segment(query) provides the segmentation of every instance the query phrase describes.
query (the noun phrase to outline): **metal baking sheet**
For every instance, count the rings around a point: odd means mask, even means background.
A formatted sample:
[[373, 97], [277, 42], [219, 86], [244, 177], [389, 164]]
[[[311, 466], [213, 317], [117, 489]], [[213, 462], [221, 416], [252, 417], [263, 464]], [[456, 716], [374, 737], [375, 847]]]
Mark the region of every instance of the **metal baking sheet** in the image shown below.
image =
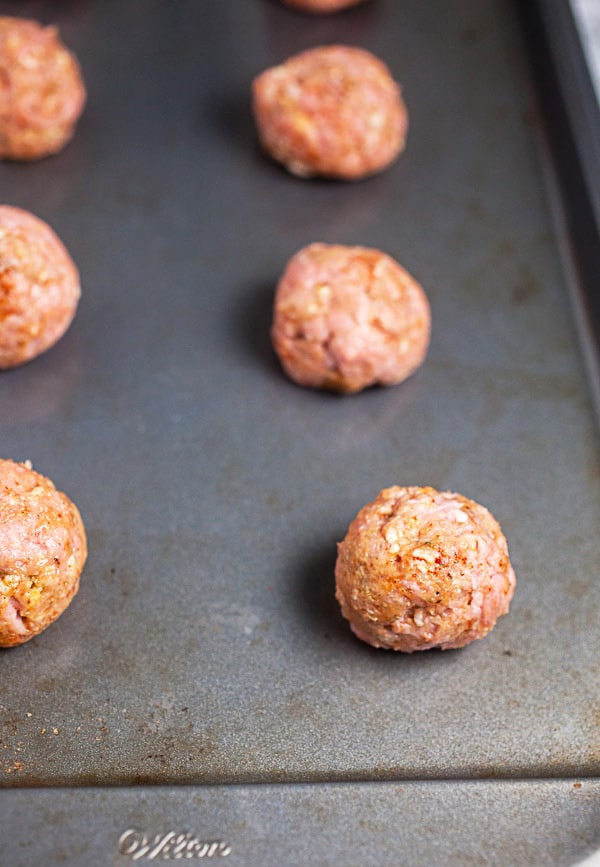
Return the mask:
[[[600, 469], [597, 428], [543, 180], [538, 118], [524, 42], [511, 5], [495, 0], [375, 0], [338, 16], [310, 19], [272, 0], [65, 0], [0, 2], [0, 12], [56, 22], [82, 64], [89, 90], [89, 105], [73, 142], [62, 154], [37, 164], [0, 164], [1, 199], [44, 217], [62, 237], [82, 271], [83, 297], [74, 325], [58, 346], [31, 364], [0, 375], [0, 451], [4, 457], [30, 461], [76, 501], [87, 526], [90, 552], [79, 595], [55, 625], [27, 645], [0, 654], [0, 821], [3, 849], [11, 864], [56, 863], [118, 863], [133, 859], [119, 836], [132, 828], [152, 834], [186, 831], [229, 842], [231, 864], [311, 863], [312, 852], [287, 855], [280, 824], [314, 829], [317, 863], [395, 863], [403, 845], [410, 863], [463, 864], [461, 851], [490, 864], [535, 864], [523, 814], [548, 830], [538, 863], [569, 864], [599, 844], [600, 703], [598, 694]], [[460, 651], [407, 656], [373, 650], [352, 637], [332, 597], [336, 545], [356, 511], [383, 487], [398, 482], [456, 490], [489, 506], [506, 533], [519, 584], [511, 610], [486, 639]], [[399, 259], [426, 287], [433, 310], [433, 342], [424, 368], [399, 387], [339, 397], [301, 389], [285, 379], [268, 343], [274, 285], [289, 255], [313, 240], [377, 246]], [[334, 42], [362, 45], [383, 58], [402, 83], [411, 118], [408, 150], [389, 172], [358, 184], [297, 180], [267, 160], [258, 149], [249, 110], [249, 81], [262, 69], [305, 47]], [[486, 848], [490, 804], [508, 804], [516, 849]], [[444, 819], [428, 845], [395, 830], [403, 815], [422, 826]], [[467, 823], [459, 835], [449, 833], [462, 810]], [[357, 821], [343, 819], [344, 796]], [[509, 845], [511, 822], [497, 825]]]

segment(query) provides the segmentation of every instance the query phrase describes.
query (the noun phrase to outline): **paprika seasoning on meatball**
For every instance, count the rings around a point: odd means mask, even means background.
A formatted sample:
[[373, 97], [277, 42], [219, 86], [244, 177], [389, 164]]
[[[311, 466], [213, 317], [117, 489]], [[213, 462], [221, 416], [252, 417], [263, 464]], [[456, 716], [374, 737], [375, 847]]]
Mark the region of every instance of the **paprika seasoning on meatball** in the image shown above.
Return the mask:
[[79, 273], [61, 241], [47, 224], [28, 212], [9, 206], [0, 206], [0, 369], [14, 367], [30, 360], [55, 344], [68, 328], [75, 314], [80, 295]]
[[394, 486], [381, 491], [374, 501], [363, 507], [350, 525], [346, 537], [339, 545], [335, 572], [337, 597], [343, 614], [358, 637], [372, 646], [411, 653], [419, 650], [460, 648], [487, 634], [507, 611], [514, 592], [516, 580], [509, 558], [506, 540], [498, 523], [487, 509], [457, 493], [440, 492], [430, 487], [404, 487]]
[[313, 48], [294, 56], [281, 65], [266, 70], [253, 81], [253, 108], [259, 138], [264, 150], [294, 174], [302, 177], [319, 176], [349, 180], [361, 178], [383, 170], [393, 162], [404, 148], [408, 124], [408, 114], [397, 83], [393, 79], [386, 65], [366, 50], [340, 45]]
[[287, 375], [300, 385], [347, 393], [356, 392], [374, 384], [389, 385], [399, 383], [415, 371], [423, 361], [429, 344], [430, 330], [430, 308], [424, 290], [398, 263], [385, 253], [370, 248], [316, 243], [303, 248], [293, 256], [277, 286], [271, 335], [274, 348]]
[[71, 138], [85, 103], [86, 91], [77, 61], [61, 42], [56, 28], [31, 20], [0, 16], [0, 158], [15, 160], [34, 160], [60, 151]]
[[357, 5], [364, 0], [282, 0], [285, 4], [291, 7], [305, 12], [314, 13], [332, 13]]
[[30, 465], [0, 459], [0, 648], [22, 644], [41, 632], [65, 610], [78, 590], [80, 577], [87, 555], [86, 535], [78, 509], [65, 494], [58, 491], [50, 480], [32, 470]]

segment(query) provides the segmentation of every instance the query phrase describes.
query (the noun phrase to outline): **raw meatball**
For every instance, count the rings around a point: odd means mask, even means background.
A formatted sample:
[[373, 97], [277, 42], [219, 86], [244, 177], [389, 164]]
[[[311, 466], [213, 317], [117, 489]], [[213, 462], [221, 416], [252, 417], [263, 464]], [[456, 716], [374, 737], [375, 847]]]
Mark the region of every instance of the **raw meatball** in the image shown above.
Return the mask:
[[78, 510], [65, 494], [57, 491], [50, 480], [32, 470], [29, 464], [16, 463], [10, 460], [0, 460], [0, 646], [5, 647], [21, 644], [42, 631], [64, 611], [78, 590], [80, 574], [87, 556], [86, 538], [83, 524]]
[[77, 61], [61, 42], [56, 27], [45, 27], [36, 21], [9, 17], [0, 17], [0, 157], [16, 160], [32, 160], [58, 152], [70, 139], [85, 103], [86, 92]]
[[415, 371], [423, 361], [429, 344], [430, 328], [430, 309], [424, 290], [399, 264], [386, 254], [374, 249], [315, 243], [299, 251], [290, 261], [277, 287], [271, 335], [274, 347], [287, 374], [299, 384], [342, 392], [354, 392], [375, 384], [389, 385], [399, 383]]
[[282, 0], [286, 5], [299, 10], [312, 13], [330, 13], [359, 4], [363, 0]]
[[498, 617], [506, 613], [515, 588], [515, 575], [509, 559], [506, 541], [499, 525], [487, 509], [459, 494], [437, 491], [430, 487], [396, 487], [383, 489], [374, 501], [363, 507], [351, 524], [344, 540], [339, 544], [336, 568], [336, 595], [344, 615], [357, 636], [373, 646], [408, 652], [433, 648], [459, 648], [487, 634], [493, 627]]
[[48, 225], [28, 212], [9, 206], [0, 206], [0, 369], [17, 366], [35, 357], [57, 342], [67, 329], [73, 319], [80, 295], [79, 273], [60, 240]]
[[259, 137], [265, 150], [294, 174], [306, 177], [317, 175], [343, 179], [357, 179], [382, 170], [392, 163], [404, 148], [408, 122], [408, 115], [397, 86], [385, 64], [365, 50], [344, 46], [328, 46], [309, 50], [292, 57], [282, 65], [268, 69], [255, 79], [253, 85], [253, 106]]

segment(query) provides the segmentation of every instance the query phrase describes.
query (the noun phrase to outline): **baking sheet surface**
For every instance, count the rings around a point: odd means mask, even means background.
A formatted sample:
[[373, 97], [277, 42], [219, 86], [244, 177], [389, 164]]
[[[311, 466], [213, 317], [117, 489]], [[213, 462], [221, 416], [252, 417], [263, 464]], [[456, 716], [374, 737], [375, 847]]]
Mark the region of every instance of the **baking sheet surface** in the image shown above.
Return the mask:
[[41, 864], [120, 866], [183, 859], [182, 849], [221, 863], [265, 867], [312, 864], [322, 867], [395, 867], [399, 863], [416, 867], [464, 867], [465, 863], [495, 867], [571, 867], [597, 845], [600, 781], [566, 779], [558, 781], [496, 781], [235, 786], [167, 787], [160, 786], [111, 789], [16, 790], [0, 793], [8, 828], [21, 829], [27, 816], [30, 833], [12, 832], [3, 843], [3, 855], [13, 867], [36, 867]]
[[[79, 595], [54, 627], [22, 647], [0, 654], [0, 781], [4, 786], [157, 783], [208, 783], [500, 777], [590, 776], [599, 772], [598, 634], [600, 497], [597, 434], [543, 188], [531, 90], [523, 43], [508, 3], [473, 0], [377, 0], [337, 17], [305, 18], [270, 0], [113, 0], [0, 2], [0, 12], [55, 21], [82, 62], [90, 101], [74, 141], [61, 155], [33, 165], [0, 164], [1, 201], [31, 210], [56, 228], [82, 271], [83, 296], [75, 323], [60, 344], [39, 360], [0, 376], [0, 452], [5, 457], [30, 461], [78, 503], [88, 530], [90, 552]], [[357, 510], [389, 484], [427, 484], [460, 492], [485, 504], [503, 525], [519, 582], [511, 611], [486, 639], [460, 651], [407, 656], [373, 650], [351, 637], [332, 596], [336, 545]], [[424, 367], [404, 385], [343, 398], [300, 389], [284, 378], [268, 342], [273, 287], [289, 255], [313, 240], [378, 246], [397, 258], [422, 282], [431, 299], [434, 338]], [[249, 81], [262, 69], [305, 47], [333, 42], [363, 45], [383, 58], [401, 82], [412, 119], [407, 152], [387, 174], [356, 184], [294, 180], [258, 151], [248, 107]]]

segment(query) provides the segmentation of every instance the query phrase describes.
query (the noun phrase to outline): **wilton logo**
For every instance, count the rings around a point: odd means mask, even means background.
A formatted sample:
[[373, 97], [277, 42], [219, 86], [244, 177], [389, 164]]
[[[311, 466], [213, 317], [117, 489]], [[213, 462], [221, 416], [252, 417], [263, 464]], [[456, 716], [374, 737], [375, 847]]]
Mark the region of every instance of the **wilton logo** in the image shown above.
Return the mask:
[[163, 834], [150, 835], [135, 829], [128, 829], [120, 835], [118, 846], [119, 853], [134, 861], [143, 859], [150, 860], [162, 860], [197, 859], [221, 857], [227, 857], [231, 852], [231, 846], [223, 841], [206, 841], [200, 840], [190, 833], [169, 831]]

